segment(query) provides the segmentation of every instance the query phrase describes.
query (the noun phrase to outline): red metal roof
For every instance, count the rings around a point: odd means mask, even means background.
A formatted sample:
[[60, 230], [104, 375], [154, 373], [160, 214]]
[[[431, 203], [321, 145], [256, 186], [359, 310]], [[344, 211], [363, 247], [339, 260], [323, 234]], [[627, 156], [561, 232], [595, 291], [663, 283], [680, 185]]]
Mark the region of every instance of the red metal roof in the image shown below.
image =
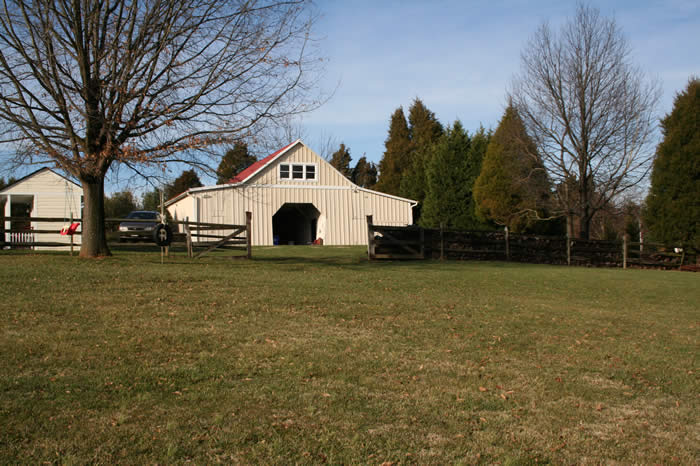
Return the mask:
[[282, 153], [298, 141], [295, 141], [282, 148], [260, 160], [257, 161], [246, 168], [233, 177], [228, 183], [238, 183], [246, 181], [250, 177], [267, 164], [273, 161], [276, 157]]

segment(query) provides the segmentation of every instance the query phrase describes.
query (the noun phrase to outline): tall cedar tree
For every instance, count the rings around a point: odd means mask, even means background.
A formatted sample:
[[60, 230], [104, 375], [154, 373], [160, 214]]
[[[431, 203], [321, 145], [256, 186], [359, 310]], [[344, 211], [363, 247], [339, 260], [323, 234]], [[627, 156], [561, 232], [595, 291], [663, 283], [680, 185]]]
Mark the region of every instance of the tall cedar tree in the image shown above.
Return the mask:
[[646, 201], [645, 221], [654, 239], [669, 244], [688, 246], [700, 249], [700, 79], [696, 77], [690, 79], [685, 91], [676, 95], [672, 111], [662, 121], [663, 141], [658, 145], [651, 178], [651, 189]]
[[352, 171], [350, 165], [352, 159], [350, 154], [350, 150], [341, 142], [339, 149], [332, 154], [329, 163], [348, 179], [350, 179], [352, 175]]
[[255, 156], [249, 154], [247, 145], [244, 143], [236, 143], [233, 147], [227, 150], [222, 159], [217, 169], [217, 184], [227, 184], [237, 174], [249, 166], [257, 160]]
[[432, 228], [439, 227], [441, 222], [445, 228], [464, 230], [474, 228], [476, 222], [470, 201], [471, 195], [471, 186], [468, 181], [472, 167], [469, 159], [470, 149], [473, 143], [460, 121], [456, 121], [452, 127], [447, 130], [433, 147], [427, 170], [427, 192], [420, 221], [421, 226]]
[[181, 175], [170, 184], [165, 187], [164, 193], [165, 199], [170, 199], [180, 194], [185, 192], [189, 189], [203, 186], [195, 170], [192, 169], [183, 171]]
[[399, 195], [400, 191], [401, 176], [408, 165], [410, 160], [411, 142], [409, 128], [402, 107], [399, 107], [391, 116], [389, 132], [388, 136], [385, 142], [385, 151], [382, 159], [379, 164], [379, 177], [375, 189], [388, 194]]
[[410, 161], [401, 177], [400, 190], [400, 195], [423, 203], [427, 189], [427, 181], [426, 172], [432, 153], [432, 147], [439, 139], [443, 133], [443, 128], [433, 112], [428, 109], [420, 99], [416, 98], [409, 109], [409, 132], [411, 140]]
[[479, 216], [483, 219], [492, 221], [497, 224], [507, 226], [512, 232], [521, 232], [531, 225], [537, 215], [545, 206], [548, 196], [549, 186], [542, 162], [536, 156], [537, 152], [534, 143], [527, 134], [522, 120], [513, 106], [509, 104], [488, 146], [482, 168], [474, 187], [474, 195]]
[[366, 188], [372, 188], [377, 182], [377, 168], [375, 164], [371, 162], [368, 162], [365, 156], [363, 156], [358, 161], [352, 172], [352, 181], [359, 186]]
[[486, 152], [492, 136], [491, 131], [486, 131], [481, 125], [479, 129], [472, 137], [470, 148], [468, 154], [466, 180], [465, 182], [468, 188], [469, 201], [470, 223], [466, 229], [482, 229], [489, 228], [489, 223], [484, 221], [477, 213], [476, 201], [473, 194], [474, 186], [481, 172]]

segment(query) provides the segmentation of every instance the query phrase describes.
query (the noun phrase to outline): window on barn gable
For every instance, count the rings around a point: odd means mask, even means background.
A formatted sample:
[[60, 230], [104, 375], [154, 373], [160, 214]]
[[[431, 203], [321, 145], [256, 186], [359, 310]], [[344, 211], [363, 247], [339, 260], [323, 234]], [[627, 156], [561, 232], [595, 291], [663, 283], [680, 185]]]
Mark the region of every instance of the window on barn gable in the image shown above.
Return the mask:
[[282, 179], [289, 179], [290, 177], [290, 166], [287, 164], [280, 164], [279, 167], [279, 178]]
[[313, 165], [306, 165], [305, 168], [305, 179], [310, 180], [315, 180], [316, 178], [315, 168], [317, 168]]
[[317, 181], [317, 168], [316, 164], [279, 164], [279, 179], [282, 180], [291, 180], [290, 179], [302, 181]]

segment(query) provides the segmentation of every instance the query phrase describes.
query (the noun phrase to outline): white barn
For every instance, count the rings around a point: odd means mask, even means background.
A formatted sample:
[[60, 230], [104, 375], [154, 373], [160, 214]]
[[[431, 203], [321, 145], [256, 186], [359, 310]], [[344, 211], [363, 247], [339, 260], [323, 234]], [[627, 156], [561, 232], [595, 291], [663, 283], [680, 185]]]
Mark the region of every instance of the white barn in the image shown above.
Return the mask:
[[[25, 230], [24, 240], [33, 236], [32, 230], [60, 230], [64, 225], [59, 222], [41, 222], [31, 221], [32, 217], [55, 218], [63, 218], [67, 224], [71, 218], [81, 219], [82, 189], [78, 184], [48, 168], [42, 168], [24, 177], [0, 190], [0, 211], [5, 241], [11, 241], [11, 235], [10, 230]], [[37, 235], [33, 240], [43, 242], [62, 242], [70, 245], [70, 240], [58, 233], [54, 234], [46, 234]], [[27, 221], [8, 221], [7, 217], [25, 217]], [[80, 244], [80, 235], [75, 235], [74, 240], [75, 244]]]
[[315, 153], [302, 142], [298, 140], [255, 163], [234, 177], [229, 184], [194, 188], [167, 201], [165, 205], [174, 219], [227, 224], [245, 224], [245, 211], [252, 211], [252, 245], [307, 244], [319, 240], [328, 245], [358, 245], [367, 244], [366, 216], [372, 215], [374, 224], [406, 226], [413, 223], [412, 209], [417, 203], [411, 200], [359, 187], [345, 177], [326, 161]]

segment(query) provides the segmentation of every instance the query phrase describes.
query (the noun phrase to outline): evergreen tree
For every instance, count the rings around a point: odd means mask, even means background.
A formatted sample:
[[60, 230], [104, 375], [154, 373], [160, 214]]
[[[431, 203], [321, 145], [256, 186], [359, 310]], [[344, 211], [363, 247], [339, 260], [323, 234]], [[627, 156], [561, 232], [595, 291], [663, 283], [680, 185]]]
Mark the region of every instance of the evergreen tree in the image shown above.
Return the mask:
[[530, 226], [538, 211], [543, 209], [549, 193], [549, 185], [541, 160], [535, 158], [531, 155], [537, 153], [533, 142], [528, 136], [522, 121], [514, 107], [509, 104], [488, 146], [479, 175], [474, 186], [474, 196], [478, 215], [484, 220], [490, 220], [500, 225], [507, 226], [512, 232], [520, 232]]
[[408, 164], [411, 150], [411, 143], [409, 129], [402, 107], [399, 107], [391, 116], [389, 132], [388, 136], [385, 142], [385, 151], [382, 159], [379, 164], [379, 176], [375, 189], [382, 192], [399, 196], [400, 190], [401, 176]]
[[659, 144], [653, 166], [650, 191], [646, 201], [645, 221], [654, 239], [666, 243], [700, 248], [700, 78], [691, 78], [685, 91], [676, 95], [673, 109], [662, 121], [663, 140]]
[[134, 195], [131, 191], [126, 190], [114, 193], [110, 196], [105, 196], [105, 202], [104, 206], [105, 210], [105, 214], [107, 218], [125, 218], [131, 211], [138, 210], [138, 204]]
[[439, 227], [441, 223], [447, 228], [464, 230], [473, 228], [475, 223], [473, 212], [470, 205], [471, 188], [468, 184], [469, 163], [468, 156], [472, 142], [466, 131], [458, 119], [441, 137], [433, 147], [431, 157], [427, 169], [427, 192], [420, 220], [422, 226], [433, 228]]
[[249, 154], [247, 145], [243, 143], [236, 143], [233, 147], [226, 151], [217, 169], [217, 184], [227, 184], [237, 174], [258, 160], [253, 155]]
[[366, 188], [372, 188], [377, 182], [377, 168], [375, 164], [371, 162], [368, 162], [365, 156], [363, 156], [358, 161], [352, 172], [352, 181], [359, 186]]
[[11, 176], [11, 177], [8, 178], [7, 183], [2, 176], [1, 178], [0, 176], [0, 189], [2, 189], [6, 187], [7, 186], [14, 184], [17, 180], [16, 178]]
[[[160, 211], [160, 192], [158, 189], [154, 189], [143, 194], [142, 205], [143, 210], [154, 211]], [[168, 201], [168, 198], [164, 198], [164, 200]]]
[[411, 139], [410, 162], [402, 175], [400, 189], [401, 196], [416, 200], [422, 203], [425, 199], [427, 187], [426, 171], [432, 154], [432, 147], [438, 140], [443, 133], [443, 128], [433, 112], [428, 109], [419, 98], [415, 98], [409, 110], [409, 134]]
[[171, 183], [164, 188], [164, 196], [166, 200], [174, 197], [186, 191], [191, 188], [199, 187], [203, 186], [195, 170], [192, 169], [181, 172], [183, 173]]
[[352, 159], [350, 154], [350, 150], [341, 142], [339, 149], [332, 154], [329, 163], [348, 179], [350, 179], [352, 175], [352, 171], [350, 165]]

